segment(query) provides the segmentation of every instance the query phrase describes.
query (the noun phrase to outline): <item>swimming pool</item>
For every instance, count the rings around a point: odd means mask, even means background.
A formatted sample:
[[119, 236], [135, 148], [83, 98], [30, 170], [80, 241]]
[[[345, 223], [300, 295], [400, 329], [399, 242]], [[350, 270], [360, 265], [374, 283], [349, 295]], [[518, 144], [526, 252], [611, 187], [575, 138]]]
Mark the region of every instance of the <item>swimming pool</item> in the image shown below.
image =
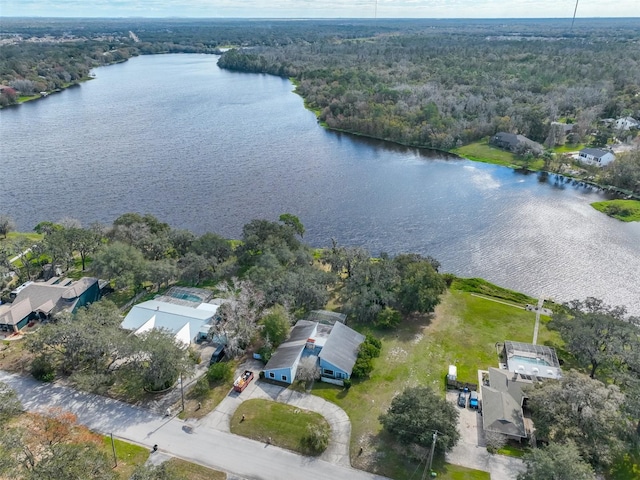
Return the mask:
[[541, 358], [535, 358], [517, 355], [514, 355], [509, 358], [509, 362], [518, 363], [523, 364], [523, 363], [527, 364], [545, 366], [551, 366], [547, 361]]
[[194, 302], [202, 303], [203, 299], [198, 296], [192, 294], [181, 292], [174, 292], [170, 295], [175, 298], [189, 301]]

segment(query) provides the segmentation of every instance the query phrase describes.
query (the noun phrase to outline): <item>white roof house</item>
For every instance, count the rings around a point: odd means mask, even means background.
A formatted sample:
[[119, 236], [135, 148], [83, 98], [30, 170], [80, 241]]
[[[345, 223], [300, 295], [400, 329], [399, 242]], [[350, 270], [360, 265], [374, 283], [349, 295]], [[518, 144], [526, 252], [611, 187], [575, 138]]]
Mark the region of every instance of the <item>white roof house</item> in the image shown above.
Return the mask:
[[615, 160], [615, 155], [609, 151], [595, 148], [585, 148], [580, 150], [577, 158], [580, 162], [591, 165], [596, 165], [602, 167], [609, 164]]
[[206, 328], [206, 325], [212, 325], [217, 311], [217, 305], [201, 304], [196, 307], [180, 305], [156, 300], [150, 300], [134, 306], [126, 316], [121, 325], [123, 329], [131, 330], [137, 335], [153, 329], [162, 329], [172, 332], [177, 340], [186, 346], [194, 342], [200, 331]]
[[628, 130], [632, 128], [637, 128], [640, 126], [640, 122], [631, 117], [623, 117], [625, 118], [620, 118], [615, 121], [615, 128], [621, 130]]

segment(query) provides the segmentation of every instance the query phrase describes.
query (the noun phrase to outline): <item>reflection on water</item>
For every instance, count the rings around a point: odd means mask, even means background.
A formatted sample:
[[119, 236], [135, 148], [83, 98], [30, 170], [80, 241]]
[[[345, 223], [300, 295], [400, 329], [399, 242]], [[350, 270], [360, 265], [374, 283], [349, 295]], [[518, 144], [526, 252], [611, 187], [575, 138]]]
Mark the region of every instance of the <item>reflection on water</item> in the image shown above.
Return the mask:
[[588, 203], [605, 198], [594, 189], [569, 182], [554, 175], [533, 174], [459, 159], [452, 155], [389, 144], [379, 141], [323, 130], [285, 79], [221, 71], [215, 64], [216, 57], [199, 55], [144, 56], [122, 64], [98, 69], [96, 79], [71, 90], [0, 113], [1, 150], [0, 177], [0, 210], [15, 217], [21, 229], [30, 229], [40, 221], [72, 216], [87, 224], [94, 221], [110, 222], [125, 211], [149, 212], [177, 228], [188, 228], [198, 233], [213, 231], [229, 237], [239, 237], [242, 225], [254, 218], [277, 219], [281, 212], [298, 214], [308, 230], [304, 239], [315, 246], [328, 246], [332, 237], [343, 244], [362, 245], [375, 253], [421, 252], [439, 258], [444, 270], [467, 276], [483, 277], [506, 287], [563, 300], [597, 295], [614, 304], [624, 304], [640, 315], [640, 223], [622, 224], [595, 211]]

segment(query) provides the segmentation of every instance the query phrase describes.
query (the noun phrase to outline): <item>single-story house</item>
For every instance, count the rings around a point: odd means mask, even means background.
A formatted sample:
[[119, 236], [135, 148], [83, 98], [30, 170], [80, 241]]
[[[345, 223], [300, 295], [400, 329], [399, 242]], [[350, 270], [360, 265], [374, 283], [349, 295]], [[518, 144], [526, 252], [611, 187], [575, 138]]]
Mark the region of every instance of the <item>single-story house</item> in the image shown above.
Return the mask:
[[482, 419], [484, 432], [494, 432], [516, 440], [526, 439], [529, 433], [526, 427], [522, 406], [525, 397], [522, 390], [521, 385], [516, 374], [503, 369], [489, 368], [489, 384], [481, 385], [482, 405]]
[[516, 153], [520, 153], [528, 151], [535, 153], [541, 153], [543, 149], [542, 145], [522, 135], [505, 132], [499, 132], [491, 137], [488, 144]]
[[615, 160], [615, 155], [611, 152], [606, 150], [595, 148], [585, 148], [580, 150], [578, 154], [577, 160], [583, 163], [591, 165], [596, 165], [602, 167], [607, 165]]
[[308, 320], [299, 320], [292, 330], [288, 340], [279, 346], [265, 366], [264, 371], [265, 378], [290, 384], [295, 380], [298, 366], [302, 357], [313, 356], [319, 364], [321, 371], [321, 380], [342, 385], [345, 379], [349, 379], [358, 354], [359, 348], [365, 337], [338, 321], [331, 325]]
[[194, 303], [190, 305], [185, 305], [154, 299], [133, 306], [121, 324], [122, 329], [130, 330], [135, 334], [141, 334], [152, 329], [161, 329], [171, 332], [177, 341], [187, 346], [196, 341], [203, 331], [208, 332], [210, 328], [215, 322], [219, 305], [204, 303]]
[[319, 361], [319, 365], [321, 369], [321, 378], [326, 378], [335, 379], [340, 381], [350, 378], [354, 365], [358, 355], [360, 345], [364, 342], [365, 336], [353, 330], [342, 323], [336, 322], [333, 326], [324, 346], [318, 354]]
[[273, 354], [265, 366], [264, 371], [264, 378], [290, 384], [294, 381], [299, 363], [305, 349], [314, 351], [316, 347], [315, 342], [311, 341], [317, 336], [318, 323], [306, 320], [299, 320], [291, 331], [288, 339], [279, 346]]
[[98, 278], [84, 277], [76, 281], [69, 279], [61, 279], [56, 276], [46, 282], [28, 282], [15, 289], [10, 295], [13, 299], [13, 303], [0, 306], [0, 331], [11, 332], [16, 332], [23, 328], [30, 320], [51, 318], [54, 314], [64, 311], [75, 313], [77, 309], [95, 301], [100, 298], [100, 288]]
[[640, 122], [629, 116], [628, 117], [624, 117], [616, 120], [614, 125], [616, 130], [629, 130], [633, 128], [640, 128]]

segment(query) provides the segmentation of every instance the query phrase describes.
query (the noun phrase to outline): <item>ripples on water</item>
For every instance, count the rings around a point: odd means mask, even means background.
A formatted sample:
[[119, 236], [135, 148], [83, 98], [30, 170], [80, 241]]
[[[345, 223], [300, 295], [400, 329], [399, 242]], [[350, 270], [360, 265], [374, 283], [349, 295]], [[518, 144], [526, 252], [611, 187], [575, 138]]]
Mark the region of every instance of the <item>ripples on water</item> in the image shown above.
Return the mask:
[[582, 187], [556, 183], [552, 175], [545, 183], [537, 174], [526, 175], [504, 168], [325, 131], [293, 92], [290, 82], [279, 78], [222, 71], [215, 65], [216, 57], [197, 55], [167, 55], [135, 58], [126, 63], [97, 69], [97, 79], [39, 101], [0, 112], [0, 210], [15, 217], [21, 229], [29, 230], [41, 220], [56, 220], [69, 215], [87, 224], [94, 221], [109, 223], [125, 211], [150, 212], [174, 227], [238, 237], [244, 224], [254, 218], [276, 219], [283, 211], [298, 214], [308, 230], [304, 240], [315, 246], [328, 246], [332, 237], [343, 244], [364, 246], [374, 253], [418, 252], [439, 258], [445, 270], [464, 276], [477, 276], [534, 295], [543, 294], [559, 300], [597, 296], [612, 304], [626, 304], [633, 313], [640, 314], [640, 223], [624, 224], [594, 211], [588, 203], [602, 199], [601, 195]]

